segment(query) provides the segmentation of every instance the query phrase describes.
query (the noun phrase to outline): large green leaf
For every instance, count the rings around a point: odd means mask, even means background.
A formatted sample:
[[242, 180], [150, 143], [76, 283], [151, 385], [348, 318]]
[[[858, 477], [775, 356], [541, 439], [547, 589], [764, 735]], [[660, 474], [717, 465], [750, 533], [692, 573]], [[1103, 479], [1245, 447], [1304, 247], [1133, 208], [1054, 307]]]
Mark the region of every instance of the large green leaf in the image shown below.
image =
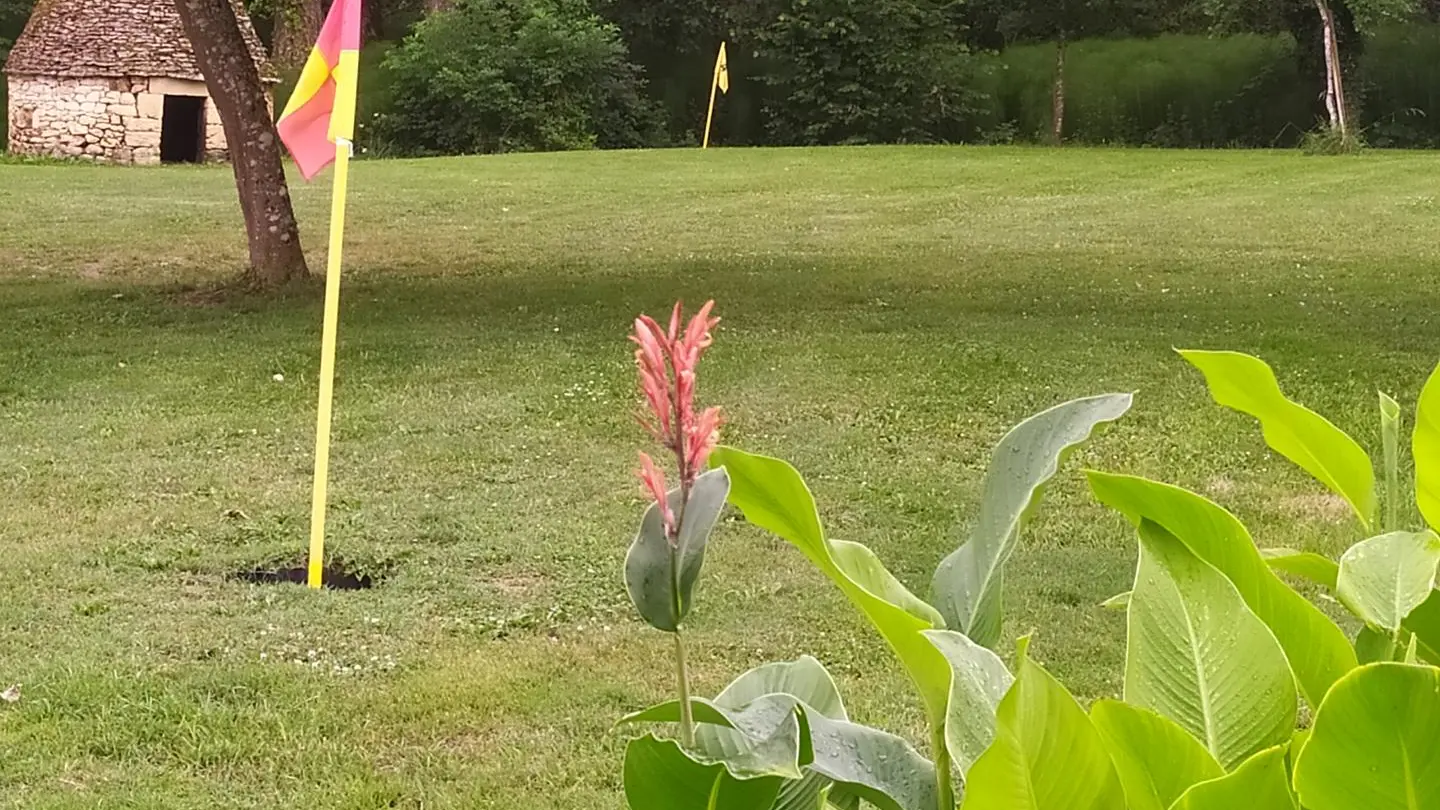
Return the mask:
[[731, 478], [730, 500], [751, 523], [792, 543], [825, 574], [870, 621], [902, 662], [922, 698], [931, 730], [944, 730], [951, 682], [950, 666], [944, 657], [921, 632], [944, 627], [944, 620], [936, 610], [912, 594], [889, 573], [869, 549], [859, 544], [826, 539], [811, 493], [797, 471], [784, 461], [723, 447], [712, 453], [711, 463], [725, 467]]
[[1385, 521], [1383, 527], [1384, 531], [1395, 531], [1400, 529], [1400, 510], [1403, 499], [1399, 476], [1400, 453], [1399, 442], [1401, 411], [1399, 404], [1386, 393], [1380, 391], [1379, 396], [1381, 416], [1383, 458], [1383, 466], [1385, 478]]
[[879, 810], [930, 810], [940, 805], [935, 765], [925, 758], [903, 738], [872, 728], [844, 721], [834, 720], [809, 710], [802, 715], [809, 727], [815, 757], [809, 768], [833, 782], [831, 802], [856, 796]]
[[1259, 752], [1236, 768], [1233, 772], [1193, 786], [1171, 806], [1172, 810], [1296, 810], [1295, 798], [1291, 790], [1286, 763], [1289, 743]]
[[1296, 762], [1294, 779], [1301, 805], [1309, 810], [1431, 810], [1440, 806], [1440, 668], [1381, 662], [1357, 669], [1335, 685], [1316, 715], [1312, 733]]
[[[702, 567], [708, 539], [724, 505], [730, 486], [728, 475], [723, 468], [706, 472], [697, 478], [691, 492], [689, 504], [685, 506], [673, 564], [671, 547], [666, 537], [659, 508], [653, 502], [643, 515], [641, 526], [628, 552], [624, 570], [628, 592], [639, 613], [652, 626], [668, 632], [676, 632], [692, 606], [694, 589]], [[682, 512], [680, 491], [676, 489], [669, 494], [671, 508], [678, 514]]]
[[961, 633], [948, 630], [925, 631], [926, 637], [944, 654], [952, 669], [949, 711], [945, 729], [946, 743], [952, 758], [962, 773], [967, 773], [974, 763], [992, 743], [995, 735], [996, 714], [999, 704], [1013, 683], [1014, 678], [999, 657], [992, 651], [975, 643]]
[[741, 780], [729, 773], [723, 764], [703, 764], [692, 759], [675, 743], [648, 735], [631, 741], [627, 746], [623, 772], [624, 788], [629, 810], [765, 810], [773, 805], [782, 783], [781, 777], [771, 776]]
[[1359, 630], [1355, 640], [1355, 647], [1358, 661], [1361, 665], [1385, 661], [1397, 661], [1398, 641], [1396, 634], [1382, 630], [1377, 630], [1367, 624]]
[[935, 574], [932, 589], [933, 599], [950, 628], [962, 632], [975, 642], [992, 649], [1001, 637], [1003, 567], [1017, 545], [1023, 526], [1042, 498], [1044, 486], [1056, 473], [1065, 453], [1087, 440], [1098, 424], [1118, 419], [1131, 407], [1132, 397], [1128, 394], [1109, 394], [1064, 403], [1022, 421], [1004, 437], [994, 451], [984, 482], [978, 519], [967, 542], [942, 561]]
[[[695, 746], [686, 752], [689, 757], [703, 764], [721, 764], [734, 776], [747, 779], [762, 776], [777, 776], [786, 779], [800, 779], [811, 757], [808, 741], [796, 711], [797, 701], [791, 696], [771, 695], [737, 708], [723, 707], [705, 699], [692, 699], [691, 704], [695, 722], [699, 724]], [[677, 723], [681, 718], [679, 701], [669, 701], [622, 718], [619, 724], [654, 723]]]
[[[771, 694], [760, 697], [742, 708], [727, 708], [703, 699], [692, 699], [692, 713], [697, 723], [714, 725], [734, 736], [718, 738], [720, 750], [691, 752], [693, 758], [703, 763], [714, 761], [724, 765], [732, 775], [743, 777], [772, 774], [797, 779], [802, 775], [786, 769], [792, 761], [829, 781], [832, 803], [858, 796], [881, 810], [932, 810], [939, 805], [935, 766], [904, 739], [876, 729], [828, 717], [787, 694]], [[673, 700], [625, 718], [622, 723], [679, 721], [679, 703]], [[787, 717], [799, 720], [800, 733], [798, 743], [782, 720]]]
[[1370, 626], [1395, 634], [1412, 611], [1425, 601], [1434, 590], [1437, 568], [1440, 564], [1440, 536], [1427, 530], [1422, 532], [1393, 532], [1359, 542], [1346, 551], [1340, 561], [1336, 595], [1342, 603]]
[[1147, 520], [1140, 525], [1141, 553], [1130, 606], [1124, 690], [1126, 701], [1169, 717], [1196, 737], [1223, 767], [1232, 767], [1261, 750], [1288, 741], [1295, 724], [1297, 709], [1296, 685], [1281, 646], [1264, 623], [1250, 611], [1230, 581], [1162, 527]]
[[997, 729], [994, 744], [976, 761], [967, 778], [962, 810], [1114, 810], [1125, 807], [1124, 790], [1105, 746], [1087, 715], [1066, 689], [1028, 656], [1028, 640], [1021, 640], [1017, 678], [1000, 705], [997, 715]]
[[1091, 719], [1107, 746], [1125, 791], [1129, 810], [1166, 810], [1190, 787], [1200, 782], [1220, 777], [1225, 773], [1211, 754], [1190, 734], [1171, 720], [1154, 712], [1114, 700], [1100, 700], [1091, 707]]
[[729, 684], [714, 700], [715, 705], [727, 708], [738, 709], [764, 696], [774, 694], [787, 694], [793, 696], [812, 710], [832, 719], [847, 720], [848, 716], [836, 684], [826, 668], [815, 658], [805, 655], [794, 661], [768, 663], [747, 671]]
[[1312, 706], [1318, 705], [1333, 683], [1357, 665], [1355, 654], [1345, 633], [1320, 610], [1280, 580], [1263, 559], [1243, 525], [1229, 512], [1200, 496], [1182, 489], [1136, 477], [1090, 472], [1089, 481], [1098, 500], [1122, 513], [1135, 525], [1148, 518], [1179, 539], [1198, 557], [1218, 570], [1234, 585], [1250, 609], [1269, 627], [1283, 648], [1302, 690]]
[[[745, 709], [765, 697], [782, 693], [796, 699], [814, 712], [838, 720], [848, 719], [840, 694], [830, 674], [819, 661], [807, 655], [794, 661], [763, 664], [739, 676], [716, 697], [713, 704], [697, 703], [692, 706], [702, 720], [695, 733], [695, 758], [702, 762], [724, 762], [732, 769], [768, 769], [769, 773], [785, 774], [789, 765], [808, 765], [814, 754], [808, 743], [801, 745], [801, 725], [792, 703], [783, 700], [758, 703], [761, 713], [771, 719], [761, 723], [746, 715]], [[834, 782], [806, 767], [801, 778], [787, 778], [781, 788], [773, 810], [815, 810]], [[650, 722], [675, 722], [679, 717], [678, 703], [671, 702], [624, 718], [621, 723]], [[837, 798], [838, 807], [855, 808], [855, 802]]]
[[1440, 530], [1440, 367], [1436, 368], [1425, 384], [1417, 404], [1416, 419], [1412, 437], [1412, 452], [1415, 469], [1416, 502], [1426, 523], [1433, 528]]
[[1204, 374], [1212, 396], [1217, 403], [1254, 417], [1260, 421], [1265, 440], [1270, 447], [1301, 467], [1350, 504], [1362, 524], [1369, 528], [1375, 516], [1376, 502], [1374, 471], [1368, 455], [1355, 440], [1317, 413], [1284, 397], [1272, 369], [1258, 358], [1235, 352], [1181, 351], [1181, 355]]
[[1271, 569], [1302, 578], [1324, 587], [1333, 592], [1336, 588], [1339, 571], [1338, 563], [1322, 555], [1311, 552], [1305, 552], [1287, 548], [1269, 548], [1259, 551], [1262, 557]]
[[1422, 604], [1410, 613], [1404, 624], [1405, 629], [1411, 633], [1417, 644], [1419, 657], [1432, 664], [1440, 665], [1440, 591], [1433, 591]]
[[[811, 711], [833, 719], [844, 720], [848, 719], [841, 697], [832, 677], [819, 661], [808, 655], [794, 661], [765, 664], [744, 673], [725, 688], [714, 701], [718, 707], [738, 710], [768, 695], [785, 694], [796, 698]], [[831, 789], [833, 781], [806, 767], [803, 778], [784, 782], [773, 810], [816, 810], [823, 795]], [[739, 747], [740, 732], [719, 725], [703, 724], [696, 729], [696, 748], [710, 755]], [[855, 801], [846, 802], [836, 799], [847, 807], [855, 808]], [[806, 759], [813, 760], [813, 749]]]

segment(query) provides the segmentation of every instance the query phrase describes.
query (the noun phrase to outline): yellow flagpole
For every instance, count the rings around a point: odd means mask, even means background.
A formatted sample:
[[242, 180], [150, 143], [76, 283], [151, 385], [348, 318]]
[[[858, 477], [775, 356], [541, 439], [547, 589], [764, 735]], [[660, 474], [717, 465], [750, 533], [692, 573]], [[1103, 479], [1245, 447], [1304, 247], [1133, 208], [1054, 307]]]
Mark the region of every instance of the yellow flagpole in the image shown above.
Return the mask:
[[316, 438], [308, 568], [308, 586], [313, 589], [321, 588], [323, 575], [330, 439], [332, 419], [333, 387], [338, 325], [340, 288], [349, 160], [352, 146], [349, 140], [337, 137], [332, 190], [332, 203], [329, 235]]
[[702, 148], [708, 150], [719, 81], [720, 70], [725, 49], [725, 45], [723, 41], [717, 57], [715, 68], [712, 74], [712, 83]]

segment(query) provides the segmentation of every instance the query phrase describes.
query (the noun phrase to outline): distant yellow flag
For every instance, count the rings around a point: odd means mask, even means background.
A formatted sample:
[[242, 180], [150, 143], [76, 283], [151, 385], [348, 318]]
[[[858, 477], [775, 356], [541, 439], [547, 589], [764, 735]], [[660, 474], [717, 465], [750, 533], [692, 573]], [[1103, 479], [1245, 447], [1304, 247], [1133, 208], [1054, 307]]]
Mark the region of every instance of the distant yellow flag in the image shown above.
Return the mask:
[[720, 91], [728, 94], [729, 85], [728, 64], [728, 60], [726, 48], [726, 44], [722, 42], [720, 48], [716, 66], [716, 71], [715, 82]]
[[708, 148], [714, 116], [717, 89], [721, 92], [728, 94], [729, 85], [728, 62], [726, 43], [722, 41], [715, 65], [705, 126], [702, 149]]

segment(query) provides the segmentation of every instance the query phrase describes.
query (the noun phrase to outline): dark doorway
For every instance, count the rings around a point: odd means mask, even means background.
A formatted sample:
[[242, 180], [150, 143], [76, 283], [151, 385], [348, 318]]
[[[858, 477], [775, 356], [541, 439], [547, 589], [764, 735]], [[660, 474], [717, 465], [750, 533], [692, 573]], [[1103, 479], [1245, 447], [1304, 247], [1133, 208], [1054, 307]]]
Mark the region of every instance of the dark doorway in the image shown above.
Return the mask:
[[203, 160], [206, 125], [205, 120], [205, 97], [165, 95], [164, 99], [160, 150], [161, 161], [167, 163], [182, 162], [197, 163]]

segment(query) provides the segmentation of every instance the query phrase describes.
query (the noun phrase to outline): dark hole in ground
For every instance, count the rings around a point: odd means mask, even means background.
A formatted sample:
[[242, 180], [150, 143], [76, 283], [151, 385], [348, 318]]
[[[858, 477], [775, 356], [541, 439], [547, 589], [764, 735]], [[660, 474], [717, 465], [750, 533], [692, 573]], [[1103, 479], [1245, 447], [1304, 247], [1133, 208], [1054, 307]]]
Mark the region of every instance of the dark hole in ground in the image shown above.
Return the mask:
[[[303, 564], [291, 566], [264, 567], [238, 572], [235, 578], [254, 584], [285, 584], [290, 583], [303, 585], [308, 583], [308, 567]], [[348, 571], [342, 561], [334, 560], [324, 568], [322, 574], [322, 586], [327, 589], [344, 590], [358, 590], [369, 589], [379, 582], [379, 577], [369, 574], [359, 574]]]

